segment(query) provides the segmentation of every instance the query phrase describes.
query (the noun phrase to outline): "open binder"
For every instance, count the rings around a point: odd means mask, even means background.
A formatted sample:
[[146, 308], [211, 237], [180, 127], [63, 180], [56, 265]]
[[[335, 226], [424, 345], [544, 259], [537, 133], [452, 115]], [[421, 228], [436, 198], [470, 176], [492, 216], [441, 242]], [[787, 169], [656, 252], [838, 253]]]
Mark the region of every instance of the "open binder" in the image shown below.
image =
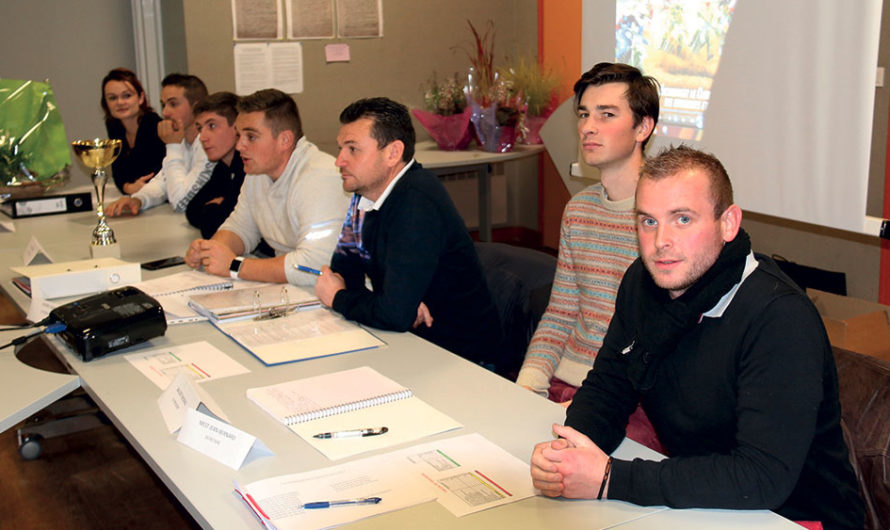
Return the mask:
[[281, 316], [294, 311], [320, 307], [320, 302], [313, 292], [307, 289], [287, 284], [272, 284], [250, 289], [251, 288], [191, 295], [189, 301], [189, 306], [199, 314], [215, 321], [228, 321], [248, 318]]
[[249, 317], [239, 320], [210, 320], [216, 327], [235, 341], [267, 366], [275, 365], [358, 351], [383, 346], [385, 342], [358, 325], [345, 319], [325, 308], [319, 306], [313, 309], [295, 311], [272, 315], [265, 313], [257, 317]]

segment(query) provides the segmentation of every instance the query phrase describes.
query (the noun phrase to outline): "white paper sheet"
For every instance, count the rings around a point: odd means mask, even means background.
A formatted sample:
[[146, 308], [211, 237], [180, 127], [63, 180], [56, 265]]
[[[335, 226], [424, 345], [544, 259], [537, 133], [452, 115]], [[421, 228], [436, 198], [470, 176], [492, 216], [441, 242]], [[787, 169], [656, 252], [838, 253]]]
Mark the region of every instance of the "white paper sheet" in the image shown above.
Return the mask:
[[184, 369], [195, 382], [202, 383], [209, 380], [249, 373], [249, 370], [206, 341], [142, 352], [128, 354], [124, 357], [137, 369], [160, 388], [165, 389], [173, 381], [180, 369]]
[[488, 440], [478, 433], [474, 433], [449, 439], [436, 441], [391, 453], [390, 466], [410, 465], [413, 473], [423, 476], [436, 486], [436, 490], [441, 492], [436, 500], [455, 516], [460, 517], [534, 496], [535, 492], [531, 482], [529, 465]]
[[[253, 501], [255, 514], [267, 514], [266, 520], [280, 529], [299, 528], [326, 528], [351, 522], [374, 515], [418, 504], [433, 498], [457, 517], [485, 510], [534, 496], [528, 465], [477, 433], [427, 443], [388, 453], [308, 472], [275, 477], [255, 482], [237, 489], [246, 502]], [[306, 502], [372, 497], [377, 495], [383, 499], [379, 504], [323, 510], [304, 510], [299, 507]]]
[[[432, 489], [421, 477], [384, 468], [379, 456], [349, 463], [302, 473], [280, 476], [254, 482], [238, 489], [241, 496], [248, 502], [253, 502], [254, 506], [247, 505], [262, 519], [264, 515], [278, 530], [328, 528], [349, 523], [384, 513], [401, 509], [433, 500], [436, 496]], [[302, 509], [303, 503], [362, 498], [381, 497], [381, 502], [377, 504], [347, 506], [330, 509]]]
[[248, 95], [258, 90], [269, 88], [275, 88], [289, 94], [303, 93], [303, 70], [302, 45], [298, 42], [282, 42], [278, 43], [235, 43], [234, 48], [235, 84], [237, 95]]

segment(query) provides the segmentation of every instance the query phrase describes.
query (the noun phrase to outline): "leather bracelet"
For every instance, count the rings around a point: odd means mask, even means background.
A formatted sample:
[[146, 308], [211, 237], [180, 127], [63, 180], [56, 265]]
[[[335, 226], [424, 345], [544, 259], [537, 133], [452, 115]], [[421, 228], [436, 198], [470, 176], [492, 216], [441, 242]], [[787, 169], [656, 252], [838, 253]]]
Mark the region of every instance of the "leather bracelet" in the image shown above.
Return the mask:
[[611, 470], [612, 466], [612, 459], [613, 458], [609, 457], [606, 464], [604, 473], [599, 491], [597, 496], [597, 500], [601, 500], [605, 491], [607, 485]]

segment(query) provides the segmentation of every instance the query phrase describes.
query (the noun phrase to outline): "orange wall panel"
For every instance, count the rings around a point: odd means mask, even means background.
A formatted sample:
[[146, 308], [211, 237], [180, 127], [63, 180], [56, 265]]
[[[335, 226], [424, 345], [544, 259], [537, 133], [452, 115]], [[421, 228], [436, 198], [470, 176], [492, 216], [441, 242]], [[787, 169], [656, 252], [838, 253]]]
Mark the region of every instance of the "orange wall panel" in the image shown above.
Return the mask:
[[[579, 78], [582, 71], [581, 59], [582, 13], [581, 0], [538, 0], [538, 55], [540, 64], [546, 69], [552, 70], [560, 79], [560, 92], [561, 100], [571, 96], [573, 83]], [[549, 156], [545, 154], [541, 157], [539, 187], [539, 228], [544, 246], [557, 249], [559, 240], [559, 229], [562, 212], [570, 195]]]

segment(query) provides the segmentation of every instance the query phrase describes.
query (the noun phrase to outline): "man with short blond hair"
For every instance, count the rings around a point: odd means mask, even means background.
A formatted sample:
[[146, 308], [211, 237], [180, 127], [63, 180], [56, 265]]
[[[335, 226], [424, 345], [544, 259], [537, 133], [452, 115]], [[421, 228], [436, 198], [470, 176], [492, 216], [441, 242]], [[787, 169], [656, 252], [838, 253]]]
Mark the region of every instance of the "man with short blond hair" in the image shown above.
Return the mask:
[[[218, 275], [257, 281], [313, 285], [316, 277], [298, 270], [298, 266], [319, 269], [328, 262], [337, 240], [339, 224], [349, 200], [338, 185], [333, 157], [321, 151], [303, 136], [297, 105], [290, 96], [278, 90], [266, 89], [241, 98], [238, 103], [238, 116], [235, 123], [239, 136], [237, 146], [247, 174], [235, 209], [210, 239], [196, 239], [189, 247], [186, 258], [187, 265]], [[242, 256], [258, 245], [262, 237], [277, 255], [271, 258], [253, 258]]]

